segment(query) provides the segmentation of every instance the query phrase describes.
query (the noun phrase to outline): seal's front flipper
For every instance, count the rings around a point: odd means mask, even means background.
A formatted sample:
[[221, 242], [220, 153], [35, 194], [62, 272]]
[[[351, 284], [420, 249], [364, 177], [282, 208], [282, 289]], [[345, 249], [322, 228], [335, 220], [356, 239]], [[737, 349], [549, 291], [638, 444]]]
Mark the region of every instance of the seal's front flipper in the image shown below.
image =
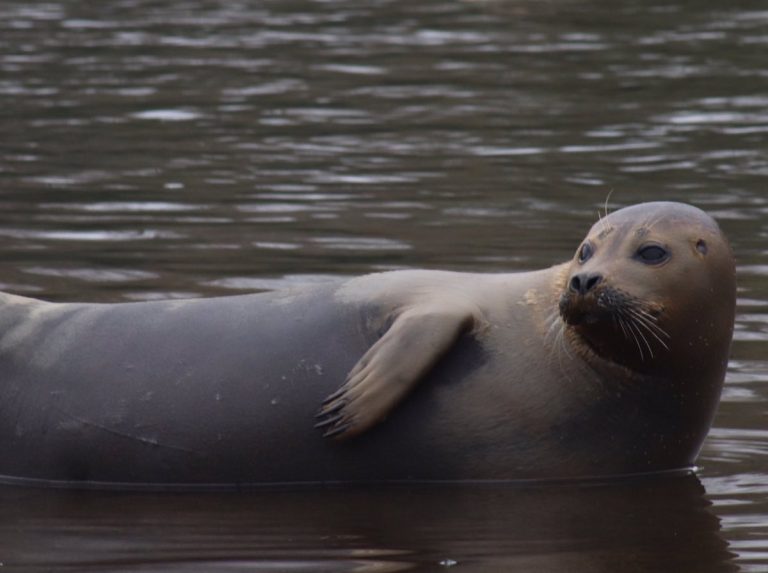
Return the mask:
[[340, 389], [325, 400], [318, 414], [319, 422], [316, 426], [324, 431], [324, 436], [345, 439], [358, 435], [384, 419], [391, 409], [411, 391], [419, 381], [452, 346], [461, 333], [472, 328], [475, 323], [474, 313], [453, 308], [447, 311], [444, 306], [438, 309], [414, 307], [400, 314], [386, 333], [370, 348], [349, 373], [346, 382]]

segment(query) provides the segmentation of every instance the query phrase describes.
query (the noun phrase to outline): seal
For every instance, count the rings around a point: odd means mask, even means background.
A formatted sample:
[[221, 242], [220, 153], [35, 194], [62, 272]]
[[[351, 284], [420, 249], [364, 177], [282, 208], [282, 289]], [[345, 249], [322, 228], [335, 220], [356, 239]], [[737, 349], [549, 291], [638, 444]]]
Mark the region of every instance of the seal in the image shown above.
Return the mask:
[[726, 370], [734, 323], [735, 275], [731, 248], [713, 219], [693, 206], [665, 202], [641, 204], [616, 211], [594, 224], [571, 261], [540, 271], [500, 274], [429, 271], [394, 271], [267, 293], [207, 299], [109, 304], [51, 303], [5, 294], [0, 295], [0, 473], [8, 480], [115, 487], [241, 487], [260, 484], [457, 480], [514, 480], [600, 477], [690, 469], [715, 414]]

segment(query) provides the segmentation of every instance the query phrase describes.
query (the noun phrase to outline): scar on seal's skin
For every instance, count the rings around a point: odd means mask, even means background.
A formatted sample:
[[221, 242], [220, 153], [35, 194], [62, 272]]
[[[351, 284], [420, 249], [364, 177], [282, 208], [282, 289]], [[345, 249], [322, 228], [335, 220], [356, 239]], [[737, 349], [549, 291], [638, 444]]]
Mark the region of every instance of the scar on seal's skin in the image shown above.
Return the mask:
[[73, 414], [57, 407], [56, 411], [85, 426], [94, 428], [115, 436], [134, 441], [153, 447], [174, 450], [196, 455], [202, 455], [202, 453], [194, 450], [159, 442], [155, 440], [119, 431], [81, 417]]
[[539, 294], [537, 289], [531, 288], [525, 292], [524, 298], [526, 304], [531, 305], [536, 305], [539, 301]]
[[601, 230], [598, 235], [598, 238], [603, 239], [610, 235], [615, 229], [612, 225], [608, 225], [601, 229]]

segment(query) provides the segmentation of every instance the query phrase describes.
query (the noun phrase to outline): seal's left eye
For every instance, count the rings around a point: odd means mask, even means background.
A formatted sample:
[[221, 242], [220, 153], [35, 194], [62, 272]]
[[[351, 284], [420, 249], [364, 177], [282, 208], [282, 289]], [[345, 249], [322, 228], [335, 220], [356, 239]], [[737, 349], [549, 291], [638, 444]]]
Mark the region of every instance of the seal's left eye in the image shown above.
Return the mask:
[[581, 247], [578, 254], [578, 262], [582, 263], [586, 262], [592, 256], [593, 252], [593, 246], [589, 243], [584, 243]]
[[666, 260], [669, 256], [668, 251], [662, 247], [657, 245], [648, 245], [640, 248], [637, 252], [637, 258], [647, 264], [658, 264]]

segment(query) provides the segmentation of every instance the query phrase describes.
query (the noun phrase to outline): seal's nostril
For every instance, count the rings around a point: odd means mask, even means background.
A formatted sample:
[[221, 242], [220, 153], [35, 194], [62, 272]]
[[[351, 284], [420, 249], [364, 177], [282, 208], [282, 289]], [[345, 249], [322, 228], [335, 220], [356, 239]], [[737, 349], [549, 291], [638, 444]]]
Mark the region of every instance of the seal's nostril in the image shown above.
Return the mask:
[[583, 273], [572, 276], [569, 285], [571, 291], [582, 295], [586, 294], [599, 284], [602, 280], [602, 275], [595, 273]]
[[581, 291], [581, 280], [579, 275], [576, 275], [571, 278], [570, 285], [570, 290], [577, 293]]

